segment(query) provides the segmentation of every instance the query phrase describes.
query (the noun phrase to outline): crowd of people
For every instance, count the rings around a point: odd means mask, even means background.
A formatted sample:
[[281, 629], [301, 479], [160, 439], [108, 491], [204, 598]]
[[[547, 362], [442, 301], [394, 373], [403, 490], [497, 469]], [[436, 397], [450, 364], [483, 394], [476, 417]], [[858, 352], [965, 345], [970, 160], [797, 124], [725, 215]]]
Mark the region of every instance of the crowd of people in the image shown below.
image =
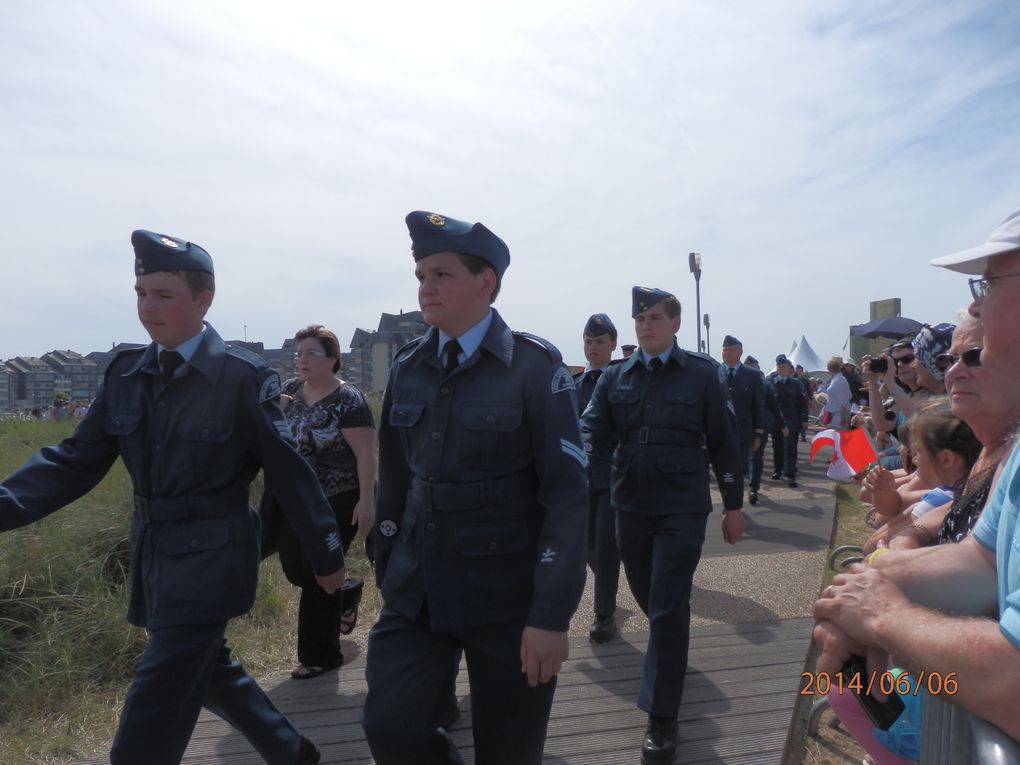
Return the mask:
[[[345, 555], [356, 536], [364, 538], [384, 604], [368, 636], [366, 697], [360, 719], [373, 756], [380, 765], [464, 762], [448, 730], [457, 713], [455, 681], [463, 658], [469, 675], [475, 760], [480, 765], [541, 763], [557, 676], [568, 654], [567, 633], [590, 566], [596, 586], [589, 635], [594, 644], [613, 640], [620, 568], [651, 628], [636, 703], [647, 715], [641, 763], [669, 763], [676, 755], [690, 631], [690, 596], [711, 509], [710, 473], [722, 494], [722, 537], [735, 545], [744, 534], [743, 505], [759, 503], [766, 444], [771, 437], [775, 480], [797, 488], [798, 454], [814, 406], [832, 428], [865, 427], [890, 440], [881, 462], [861, 476], [861, 497], [874, 507], [875, 529], [866, 563], [836, 578], [815, 606], [819, 670], [835, 674], [854, 656], [865, 656], [873, 673], [892, 667], [960, 677], [953, 700], [1017, 737], [1016, 703], [1020, 677], [1020, 531], [1016, 526], [1020, 457], [1014, 447], [1020, 399], [1012, 383], [1020, 320], [1020, 215], [1012, 215], [983, 247], [945, 258], [936, 264], [975, 274], [969, 317], [895, 342], [878, 358], [830, 359], [826, 383], [813, 380], [781, 353], [769, 375], [732, 334], [724, 338], [721, 363], [677, 345], [681, 303], [665, 289], [637, 286], [630, 291], [636, 344], [612, 360], [619, 335], [609, 315], [594, 313], [582, 330], [586, 367], [572, 376], [556, 348], [537, 336], [510, 329], [493, 306], [511, 258], [507, 244], [483, 225], [416, 210], [407, 216], [419, 303], [429, 331], [400, 350], [393, 361], [377, 428], [362, 392], [342, 378], [337, 336], [318, 324], [295, 334], [299, 377], [283, 382], [255, 354], [226, 345], [204, 319], [215, 294], [212, 258], [194, 242], [148, 231], [133, 232], [138, 318], [154, 342], [117, 354], [99, 394], [70, 438], [39, 451], [0, 484], [0, 531], [32, 523], [90, 491], [120, 455], [135, 486], [129, 619], [150, 635], [126, 698], [110, 761], [179, 763], [202, 706], [231, 722], [269, 763], [315, 765], [321, 753], [273, 704], [231, 653], [223, 636], [227, 621], [252, 607], [260, 558], [278, 549], [285, 574], [301, 590], [294, 679], [306, 680], [343, 665], [339, 637], [356, 628], [362, 581], [346, 577]], [[845, 693], [832, 700], [877, 761], [900, 762], [853, 713]], [[248, 486], [261, 467], [267, 481], [259, 515], [248, 505]]]

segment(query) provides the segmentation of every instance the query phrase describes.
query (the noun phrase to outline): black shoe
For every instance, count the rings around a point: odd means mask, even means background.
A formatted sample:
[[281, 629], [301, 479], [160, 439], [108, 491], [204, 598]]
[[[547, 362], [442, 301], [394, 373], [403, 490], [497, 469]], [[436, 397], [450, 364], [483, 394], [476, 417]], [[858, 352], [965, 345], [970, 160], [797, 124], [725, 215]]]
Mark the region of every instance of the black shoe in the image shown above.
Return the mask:
[[678, 724], [675, 718], [651, 717], [650, 715], [642, 748], [641, 765], [671, 763], [675, 757], [678, 733]]
[[321, 758], [321, 754], [318, 748], [306, 737], [302, 736], [299, 747], [298, 758], [295, 765], [318, 765]]
[[748, 495], [748, 500], [751, 505], [756, 505], [759, 499], [757, 490], [751, 489]]
[[774, 471], [771, 476], [772, 480], [779, 480], [783, 477], [782, 476], [781, 472], [777, 471]]
[[617, 629], [614, 616], [611, 614], [606, 616], [596, 616], [589, 630], [589, 637], [591, 641], [597, 644], [605, 643], [609, 641], [615, 636]]
[[790, 477], [788, 481], [788, 486], [791, 488], [797, 488], [798, 484], [794, 477]]
[[448, 731], [452, 728], [452, 727], [460, 718], [461, 714], [457, 698], [455, 695], [451, 698], [450, 707], [441, 723], [442, 727]]

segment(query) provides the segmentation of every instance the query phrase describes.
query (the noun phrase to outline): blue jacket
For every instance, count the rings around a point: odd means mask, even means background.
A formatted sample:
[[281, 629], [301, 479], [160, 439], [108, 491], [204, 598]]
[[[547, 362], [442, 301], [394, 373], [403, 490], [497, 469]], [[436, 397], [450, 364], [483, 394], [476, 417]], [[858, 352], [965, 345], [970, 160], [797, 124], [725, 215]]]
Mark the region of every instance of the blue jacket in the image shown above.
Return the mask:
[[479, 348], [447, 377], [438, 358], [436, 329], [404, 347], [394, 360], [380, 418], [379, 483], [376, 516], [376, 576], [387, 605], [408, 618], [416, 618], [426, 600], [432, 627], [439, 629], [474, 627], [515, 620], [544, 629], [566, 631], [584, 586], [587, 514], [586, 459], [579, 440], [575, 386], [556, 349], [538, 338], [511, 331], [494, 309], [492, 322]]
[[750, 447], [756, 435], [761, 436], [765, 431], [765, 391], [763, 378], [760, 372], [741, 364], [735, 371], [733, 380], [730, 381], [727, 367], [723, 365], [718, 366], [720, 378], [727, 389], [734, 408], [735, 421], [738, 438], [742, 446]]
[[109, 364], [101, 391], [72, 435], [56, 446], [42, 448], [0, 485], [0, 531], [26, 525], [81, 497], [99, 483], [119, 455], [134, 485], [134, 508], [130, 533], [132, 545], [130, 623], [151, 629], [188, 624], [222, 622], [248, 611], [254, 602], [259, 562], [259, 518], [248, 502], [248, 486], [262, 466], [318, 574], [331, 574], [344, 564], [334, 516], [312, 469], [294, 448], [289, 426], [279, 406], [280, 385], [276, 373], [259, 357], [243, 349], [227, 346], [209, 325], [184, 373], [164, 385], [160, 378], [155, 344], [122, 352]]
[[638, 352], [619, 364], [606, 369], [582, 418], [582, 435], [595, 451], [604, 448], [615, 438], [619, 440], [612, 459], [612, 505], [620, 511], [653, 514], [709, 513], [712, 509], [707, 470], [710, 462], [714, 470], [726, 510], [742, 508], [743, 468], [728, 397], [713, 360], [700, 354], [685, 352], [674, 343], [669, 359], [654, 376], [644, 365]]

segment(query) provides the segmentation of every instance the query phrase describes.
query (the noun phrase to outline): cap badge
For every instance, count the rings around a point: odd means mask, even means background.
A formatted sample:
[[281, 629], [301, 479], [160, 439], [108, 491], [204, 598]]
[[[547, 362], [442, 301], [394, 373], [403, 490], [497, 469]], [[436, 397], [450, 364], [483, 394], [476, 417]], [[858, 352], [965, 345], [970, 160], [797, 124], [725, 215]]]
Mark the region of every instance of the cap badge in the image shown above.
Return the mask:
[[164, 236], [159, 239], [164, 245], [175, 249], [178, 248], [178, 244], [170, 238]]
[[444, 226], [447, 220], [441, 215], [435, 213], [431, 213], [428, 217], [428, 219], [433, 225], [438, 226]]

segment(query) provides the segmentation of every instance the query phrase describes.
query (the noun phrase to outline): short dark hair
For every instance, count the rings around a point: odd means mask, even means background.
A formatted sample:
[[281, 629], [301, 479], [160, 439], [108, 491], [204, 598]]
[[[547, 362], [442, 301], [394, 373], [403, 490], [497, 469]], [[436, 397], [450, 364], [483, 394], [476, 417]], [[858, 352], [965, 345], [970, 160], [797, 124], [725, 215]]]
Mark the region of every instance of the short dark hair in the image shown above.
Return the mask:
[[674, 296], [670, 295], [662, 300], [664, 311], [669, 318], [674, 318], [681, 315], [681, 305], [678, 299]]
[[495, 277], [495, 286], [489, 301], [490, 305], [494, 303], [499, 293], [501, 286], [501, 277], [498, 273], [493, 265], [480, 257], [471, 254], [463, 253], [455, 253], [471, 274], [476, 275], [480, 274], [483, 270], [488, 269], [492, 270]]
[[192, 298], [195, 299], [203, 292], [208, 290], [215, 295], [215, 282], [214, 275], [206, 271], [187, 269], [169, 271], [178, 277], [184, 280], [189, 288]]
[[321, 325], [309, 325], [309, 326], [297, 332], [294, 337], [294, 342], [296, 343], [309, 338], [317, 340], [328, 356], [335, 359], [332, 369], [334, 373], [338, 372], [342, 367], [342, 360], [340, 349], [339, 342], [335, 334]]

